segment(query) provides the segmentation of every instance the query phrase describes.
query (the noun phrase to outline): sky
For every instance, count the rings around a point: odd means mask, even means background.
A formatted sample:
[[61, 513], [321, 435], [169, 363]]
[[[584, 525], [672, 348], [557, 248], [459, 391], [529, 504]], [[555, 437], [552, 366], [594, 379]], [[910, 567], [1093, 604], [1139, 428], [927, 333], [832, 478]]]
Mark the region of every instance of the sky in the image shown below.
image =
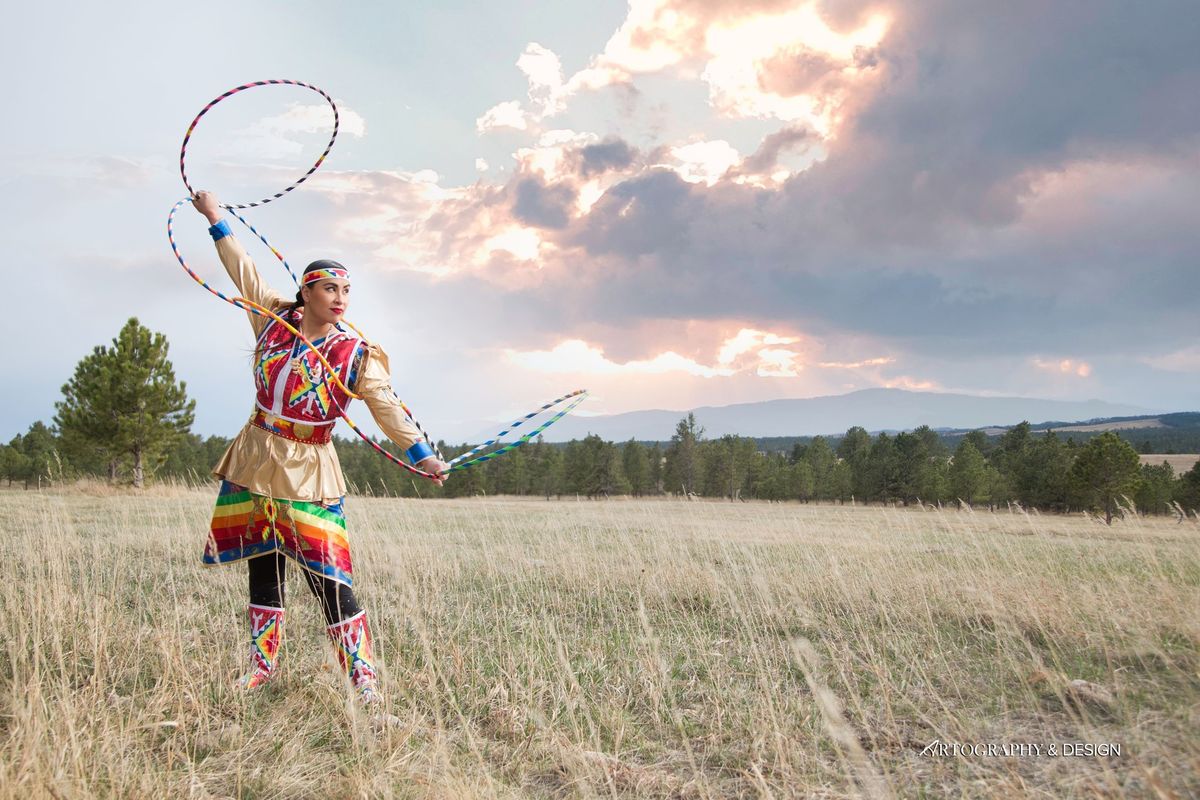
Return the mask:
[[[175, 263], [166, 236], [166, 213], [186, 193], [177, 168], [186, 125], [211, 98], [236, 85], [274, 77], [310, 82], [331, 93], [341, 110], [341, 135], [325, 165], [293, 194], [245, 214], [295, 266], [332, 257], [353, 270], [350, 318], [389, 353], [395, 388], [430, 434], [453, 442], [580, 387], [592, 393], [576, 414], [603, 414], [836, 394], [872, 387], [1129, 403], [1160, 411], [1200, 410], [1200, 16], [1191, 2], [896, 0], [649, 0], [419, 4], [293, 2], [13, 6], [0, 43], [10, 121], [0, 133], [0, 247], [16, 261], [6, 327], [11, 375], [2, 437], [49, 420], [76, 363], [131, 318], [168, 337], [175, 371], [197, 403], [195, 432], [232, 436], [253, 406], [246, 317], [200, 290]], [[229, 203], [270, 196], [300, 175], [321, 151], [333, 116], [318, 95], [291, 86], [243, 91], [202, 119], [188, 150], [189, 178]], [[185, 206], [175, 233], [188, 262], [218, 288], [230, 291], [201, 217]], [[230, 220], [267, 280], [289, 294], [290, 278], [265, 247]]]

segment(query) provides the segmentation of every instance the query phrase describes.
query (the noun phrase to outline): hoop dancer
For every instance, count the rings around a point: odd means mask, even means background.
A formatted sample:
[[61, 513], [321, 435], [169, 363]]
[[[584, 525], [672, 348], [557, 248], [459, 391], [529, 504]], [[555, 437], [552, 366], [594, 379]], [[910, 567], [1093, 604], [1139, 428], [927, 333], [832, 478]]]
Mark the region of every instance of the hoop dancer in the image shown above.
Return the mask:
[[275, 674], [283, 631], [286, 562], [295, 561], [320, 604], [339, 660], [361, 705], [382, 702], [366, 614], [354, 597], [350, 547], [343, 505], [346, 487], [332, 439], [333, 425], [352, 398], [325, 373], [327, 364], [351, 391], [362, 398], [380, 429], [404, 450], [409, 461], [442, 485], [450, 465], [440, 460], [407, 415], [390, 385], [388, 358], [383, 349], [339, 328], [350, 299], [350, 271], [334, 260], [313, 261], [305, 270], [295, 299], [290, 301], [264, 284], [251, 258], [230, 231], [214, 194], [200, 190], [191, 203], [207, 219], [221, 261], [243, 298], [276, 313], [313, 343], [325, 362], [275, 319], [248, 313], [256, 339], [253, 368], [256, 392], [254, 411], [212, 472], [221, 484], [203, 557], [205, 566], [247, 561], [249, 581], [250, 670], [237, 680], [238, 687], [255, 690]]

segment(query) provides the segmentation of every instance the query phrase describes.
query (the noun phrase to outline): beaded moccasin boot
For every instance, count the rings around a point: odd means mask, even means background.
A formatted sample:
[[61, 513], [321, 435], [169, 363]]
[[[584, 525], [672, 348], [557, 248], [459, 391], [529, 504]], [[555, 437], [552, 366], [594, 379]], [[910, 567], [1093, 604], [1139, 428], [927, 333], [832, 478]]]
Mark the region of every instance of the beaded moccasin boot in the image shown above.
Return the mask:
[[367, 623], [365, 610], [360, 612], [352, 617], [327, 627], [327, 633], [334, 644], [339, 661], [356, 692], [359, 702], [364, 705], [382, 702], [378, 687], [378, 676], [374, 666], [371, 645], [371, 638]]
[[248, 615], [250, 624], [251, 642], [250, 652], [251, 660], [251, 670], [240, 677], [235, 685], [244, 689], [253, 689], [260, 686], [269, 680], [275, 672], [283, 631], [284, 609], [253, 604], [248, 604]]

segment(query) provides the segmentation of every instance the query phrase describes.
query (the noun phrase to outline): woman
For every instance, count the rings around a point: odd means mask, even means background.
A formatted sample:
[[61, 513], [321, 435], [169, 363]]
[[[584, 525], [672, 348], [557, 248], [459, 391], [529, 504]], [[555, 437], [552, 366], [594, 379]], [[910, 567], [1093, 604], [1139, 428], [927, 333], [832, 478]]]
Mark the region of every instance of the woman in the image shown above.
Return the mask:
[[[324, 363], [294, 335], [272, 318], [249, 314], [256, 340], [253, 370], [256, 390], [255, 411], [212, 471], [222, 481], [203, 558], [206, 566], [246, 560], [249, 576], [250, 669], [236, 685], [253, 690], [274, 675], [283, 630], [286, 558], [295, 561], [322, 607], [331, 641], [361, 704], [381, 702], [365, 610], [360, 609], [352, 589], [352, 567], [342, 503], [346, 486], [331, 438], [334, 424], [350, 399], [335, 381], [326, 379]], [[381, 430], [402, 448], [418, 468], [438, 475], [449, 467], [436, 457], [391, 390], [387, 355], [378, 347], [339, 329], [350, 300], [349, 272], [338, 262], [323, 260], [308, 264], [295, 299], [290, 302], [263, 283], [250, 257], [231, 234], [215, 195], [201, 190], [192, 203], [209, 222], [218, 255], [242, 297], [277, 313], [313, 343], [349, 389], [362, 397]]]

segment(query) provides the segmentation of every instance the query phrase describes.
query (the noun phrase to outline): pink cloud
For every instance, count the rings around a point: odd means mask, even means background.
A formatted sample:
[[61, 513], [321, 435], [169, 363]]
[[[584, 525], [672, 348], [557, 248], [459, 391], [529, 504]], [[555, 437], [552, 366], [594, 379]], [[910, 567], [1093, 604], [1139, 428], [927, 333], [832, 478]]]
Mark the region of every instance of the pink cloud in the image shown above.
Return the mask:
[[875, 11], [845, 30], [832, 26], [817, 2], [712, 3], [695, 0], [631, 0], [626, 20], [585, 68], [565, 80], [557, 54], [537, 43], [530, 43], [516, 63], [528, 81], [528, 102], [524, 108], [519, 101], [507, 101], [492, 108], [476, 122], [480, 133], [503, 127], [524, 130], [565, 110], [571, 97], [580, 92], [633, 82], [636, 76], [676, 69], [683, 75], [694, 75], [708, 84], [711, 107], [725, 116], [801, 121], [826, 136], [833, 132], [841, 104], [856, 82], [872, 73], [876, 64], [871, 54], [886, 34], [890, 18]]
[[821, 362], [817, 366], [827, 369], [846, 369], [850, 370], [868, 367], [883, 366], [894, 362], [896, 359], [889, 357], [878, 357], [852, 362], [835, 362], [833, 361]]
[[1085, 378], [1092, 374], [1092, 365], [1083, 361], [1070, 359], [1050, 360], [1034, 357], [1033, 362], [1034, 366], [1041, 370]]

